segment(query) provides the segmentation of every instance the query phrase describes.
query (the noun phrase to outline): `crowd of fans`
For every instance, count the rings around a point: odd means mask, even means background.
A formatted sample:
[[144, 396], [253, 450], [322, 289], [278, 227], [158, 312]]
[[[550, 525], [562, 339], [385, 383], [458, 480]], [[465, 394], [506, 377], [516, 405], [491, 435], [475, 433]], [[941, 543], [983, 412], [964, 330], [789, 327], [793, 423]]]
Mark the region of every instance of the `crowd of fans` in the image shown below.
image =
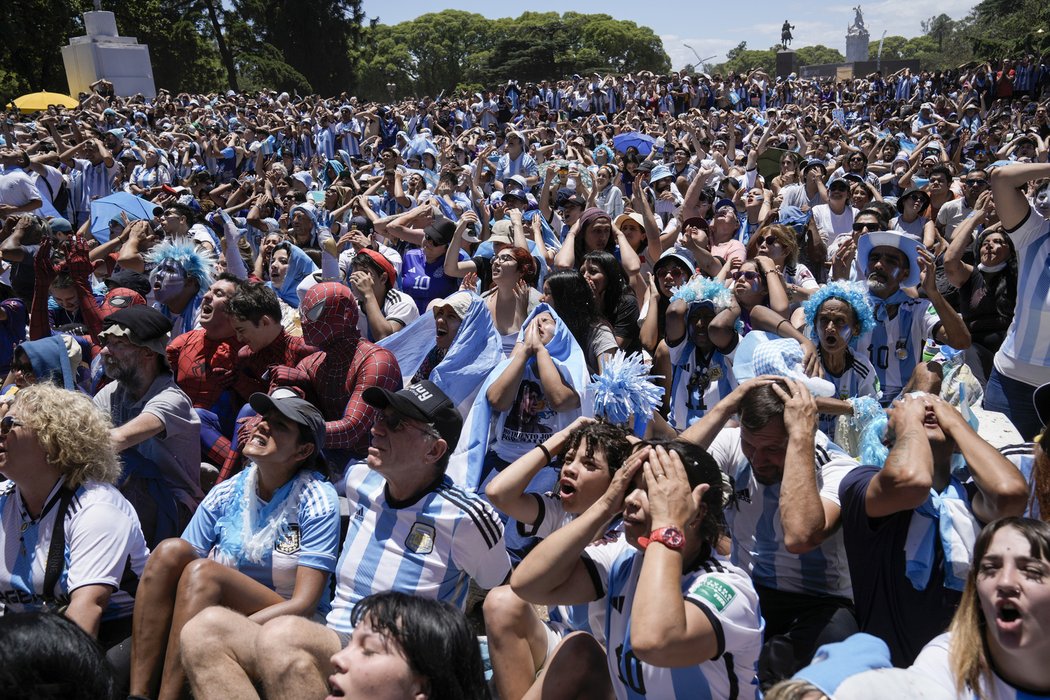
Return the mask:
[[878, 74], [846, 80], [748, 75], [596, 76], [382, 104], [279, 93], [115, 97], [104, 80], [74, 108], [8, 115], [0, 133], [0, 373], [6, 376], [0, 401], [0, 633], [4, 697], [173, 697], [570, 698], [1050, 697], [1050, 437], [1050, 130], [1047, 62], [1027, 57], [944, 72]]

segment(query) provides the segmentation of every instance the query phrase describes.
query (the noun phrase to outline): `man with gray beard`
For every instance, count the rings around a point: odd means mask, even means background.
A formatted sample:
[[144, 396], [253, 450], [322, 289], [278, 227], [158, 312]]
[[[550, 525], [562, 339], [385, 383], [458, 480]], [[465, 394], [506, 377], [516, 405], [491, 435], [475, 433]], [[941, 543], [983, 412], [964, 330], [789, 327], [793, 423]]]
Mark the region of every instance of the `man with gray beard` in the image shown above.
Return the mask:
[[[970, 346], [971, 338], [960, 314], [954, 310], [937, 290], [933, 259], [917, 237], [902, 232], [878, 231], [862, 235], [858, 240], [857, 265], [868, 288], [867, 298], [873, 308], [876, 321], [874, 329], [859, 341], [858, 348], [868, 347], [871, 363], [875, 367], [883, 392], [881, 401], [885, 407], [897, 397], [922, 359], [925, 342], [930, 339], [960, 350]], [[921, 285], [925, 300], [908, 294], [904, 288], [917, 288]]]

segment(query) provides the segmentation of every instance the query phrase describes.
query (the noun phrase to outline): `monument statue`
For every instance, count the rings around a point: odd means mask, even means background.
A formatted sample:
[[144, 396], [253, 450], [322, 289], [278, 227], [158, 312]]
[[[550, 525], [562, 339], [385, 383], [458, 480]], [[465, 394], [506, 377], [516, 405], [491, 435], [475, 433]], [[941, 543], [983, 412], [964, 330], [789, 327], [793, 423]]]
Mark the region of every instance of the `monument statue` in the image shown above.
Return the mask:
[[854, 20], [848, 27], [846, 38], [846, 62], [853, 63], [867, 61], [869, 57], [870, 34], [865, 24], [860, 5], [852, 8], [855, 14]]
[[793, 38], [791, 31], [795, 28], [793, 24], [792, 26], [786, 19], [782, 27], [781, 42], [785, 48], [789, 46]]
[[848, 29], [848, 34], [852, 35], [855, 34], [869, 34], [864, 23], [863, 16], [860, 5], [854, 7], [855, 17], [853, 22]]

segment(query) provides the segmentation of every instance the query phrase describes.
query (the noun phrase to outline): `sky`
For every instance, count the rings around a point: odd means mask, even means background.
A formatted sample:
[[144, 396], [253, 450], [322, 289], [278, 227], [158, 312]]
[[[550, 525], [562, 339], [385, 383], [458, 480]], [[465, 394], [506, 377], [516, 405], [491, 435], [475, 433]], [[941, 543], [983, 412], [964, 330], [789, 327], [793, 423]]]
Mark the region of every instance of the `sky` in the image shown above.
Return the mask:
[[[728, 50], [745, 40], [752, 49], [766, 49], [780, 41], [780, 29], [786, 18], [795, 26], [793, 47], [822, 44], [845, 54], [845, 32], [854, 19], [853, 3], [787, 3], [770, 0], [751, 0], [743, 5], [733, 2], [640, 2], [636, 0], [606, 0], [602, 2], [557, 2], [550, 0], [534, 0], [528, 3], [515, 3], [513, 11], [507, 11], [507, 5], [477, 0], [463, 0], [450, 6], [419, 0], [399, 0], [393, 3], [374, 0], [363, 0], [363, 8], [369, 19], [378, 16], [382, 24], [394, 24], [443, 9], [463, 10], [494, 18], [520, 15], [523, 11], [601, 13], [649, 27], [661, 38], [675, 70], [699, 62], [722, 63]], [[922, 21], [942, 12], [957, 20], [966, 15], [977, 0], [940, 0], [936, 3], [922, 0], [882, 0], [860, 4], [865, 24], [873, 41], [883, 35], [920, 36]]]

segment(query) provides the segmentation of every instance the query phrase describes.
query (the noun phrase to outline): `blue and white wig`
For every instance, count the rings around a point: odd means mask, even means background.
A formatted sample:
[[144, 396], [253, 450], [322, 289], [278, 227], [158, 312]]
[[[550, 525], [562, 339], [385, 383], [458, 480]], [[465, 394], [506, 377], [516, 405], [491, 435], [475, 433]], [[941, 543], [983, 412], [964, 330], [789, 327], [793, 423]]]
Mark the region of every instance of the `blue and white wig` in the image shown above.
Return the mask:
[[178, 238], [171, 241], [165, 241], [153, 247], [145, 256], [145, 261], [156, 266], [166, 261], [171, 261], [179, 263], [187, 278], [197, 282], [202, 293], [208, 289], [213, 282], [216, 265], [216, 257], [212, 254], [199, 251], [192, 240], [184, 238]]
[[827, 284], [821, 287], [802, 305], [805, 315], [805, 322], [810, 331], [811, 339], [819, 343], [815, 322], [816, 315], [821, 305], [829, 299], [838, 299], [845, 302], [852, 308], [854, 316], [860, 329], [849, 341], [850, 347], [855, 347], [859, 337], [868, 333], [874, 328], [875, 322], [872, 308], [866, 297], [866, 289], [863, 284], [839, 281]]

